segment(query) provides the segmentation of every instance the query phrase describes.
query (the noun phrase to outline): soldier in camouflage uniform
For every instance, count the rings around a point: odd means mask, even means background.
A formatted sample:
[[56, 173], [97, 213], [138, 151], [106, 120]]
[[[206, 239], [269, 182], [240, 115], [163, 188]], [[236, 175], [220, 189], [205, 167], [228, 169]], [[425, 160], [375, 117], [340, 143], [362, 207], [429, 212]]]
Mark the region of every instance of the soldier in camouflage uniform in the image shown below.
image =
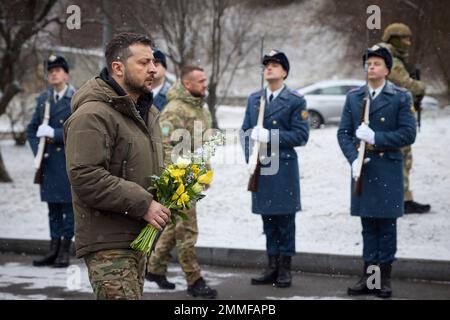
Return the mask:
[[[391, 51], [393, 58], [393, 66], [390, 74], [388, 80], [401, 87], [408, 89], [413, 94], [415, 111], [420, 107], [420, 103], [425, 94], [425, 83], [421, 81], [414, 79], [408, 70], [411, 69], [408, 64], [409, 50], [411, 43], [411, 39], [412, 33], [410, 29], [407, 25], [400, 23], [393, 23], [385, 28], [382, 38], [382, 45], [386, 47]], [[404, 168], [403, 172], [404, 182], [404, 214], [417, 213], [428, 213], [432, 207], [428, 204], [421, 204], [413, 200], [413, 196], [410, 187], [409, 177], [412, 166], [412, 152], [410, 145], [401, 149], [404, 157]]]
[[[172, 139], [172, 132], [181, 129], [187, 130], [182, 143], [186, 143], [186, 135], [189, 134], [191, 152], [200, 147], [204, 132], [211, 128], [212, 120], [204, 99], [207, 87], [206, 82], [206, 76], [202, 68], [187, 65], [181, 72], [181, 80], [177, 82], [168, 91], [168, 103], [161, 114], [160, 119], [165, 156], [164, 162], [166, 166], [176, 160], [177, 155], [171, 156], [174, 147], [179, 143], [179, 139]], [[185, 220], [179, 219], [175, 224], [169, 223], [157, 243], [155, 250], [150, 257], [147, 268], [147, 279], [156, 282], [160, 288], [169, 289], [174, 289], [175, 285], [167, 281], [165, 276], [168, 264], [171, 259], [171, 250], [176, 246], [180, 264], [185, 274], [188, 285], [188, 293], [195, 297], [215, 298], [218, 291], [207, 286], [201, 275], [200, 268], [196, 258], [195, 247], [198, 235], [197, 216], [195, 206], [187, 213], [189, 218]]]

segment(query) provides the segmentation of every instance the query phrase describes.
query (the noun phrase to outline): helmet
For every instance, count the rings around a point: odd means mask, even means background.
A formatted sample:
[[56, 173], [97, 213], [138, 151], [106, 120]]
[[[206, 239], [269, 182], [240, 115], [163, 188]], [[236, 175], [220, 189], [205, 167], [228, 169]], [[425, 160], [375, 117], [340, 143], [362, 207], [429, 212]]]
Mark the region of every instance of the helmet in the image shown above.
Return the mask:
[[389, 42], [390, 39], [395, 36], [401, 37], [408, 36], [412, 36], [412, 32], [408, 26], [402, 23], [392, 23], [386, 27], [383, 34], [382, 39], [383, 42]]

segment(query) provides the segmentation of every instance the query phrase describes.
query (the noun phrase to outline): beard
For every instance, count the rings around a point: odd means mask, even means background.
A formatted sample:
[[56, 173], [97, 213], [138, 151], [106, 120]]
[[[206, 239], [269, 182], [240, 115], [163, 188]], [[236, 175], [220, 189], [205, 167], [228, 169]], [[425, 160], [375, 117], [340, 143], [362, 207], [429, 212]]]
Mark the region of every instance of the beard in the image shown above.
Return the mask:
[[131, 91], [139, 95], [151, 93], [151, 87], [144, 84], [141, 84], [134, 78], [129, 74], [127, 70], [126, 70], [124, 74], [124, 83], [130, 91]]

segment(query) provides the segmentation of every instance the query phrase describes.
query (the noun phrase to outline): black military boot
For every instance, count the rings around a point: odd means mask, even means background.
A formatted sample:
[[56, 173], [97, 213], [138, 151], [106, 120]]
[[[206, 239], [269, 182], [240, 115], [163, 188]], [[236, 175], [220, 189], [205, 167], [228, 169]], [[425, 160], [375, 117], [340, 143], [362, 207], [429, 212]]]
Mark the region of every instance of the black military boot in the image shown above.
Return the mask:
[[417, 202], [413, 201], [405, 201], [404, 204], [404, 213], [407, 214], [420, 214], [427, 213], [430, 211], [431, 207], [429, 204], [421, 204]]
[[52, 238], [50, 242], [50, 249], [48, 253], [46, 255], [39, 259], [33, 261], [33, 266], [44, 266], [53, 265], [57, 257], [59, 250], [61, 242], [61, 239], [57, 238]]
[[276, 280], [278, 272], [279, 257], [277, 256], [270, 256], [269, 254], [268, 259], [268, 265], [264, 271], [263, 271], [262, 275], [256, 278], [251, 278], [251, 283], [252, 285], [256, 285], [273, 284]]
[[367, 281], [370, 276], [367, 272], [368, 267], [372, 264], [365, 262], [364, 265], [363, 274], [361, 278], [352, 286], [348, 288], [347, 293], [349, 295], [361, 295], [372, 294], [376, 294], [376, 289], [369, 289], [367, 286]]
[[167, 289], [171, 290], [175, 289], [176, 285], [175, 284], [168, 281], [165, 275], [161, 275], [155, 274], [149, 272], [146, 274], [146, 278], [149, 282], [150, 281], [156, 282], [159, 288], [163, 289]]
[[382, 263], [381, 265], [380, 263], [381, 275], [381, 287], [377, 292], [377, 296], [381, 298], [389, 298], [392, 296], [391, 281], [391, 276], [392, 264], [390, 263]]
[[275, 285], [280, 288], [286, 288], [291, 286], [292, 277], [291, 274], [291, 256], [281, 256], [280, 258], [278, 271], [277, 278], [276, 277]]
[[64, 268], [69, 266], [70, 262], [70, 251], [71, 243], [72, 243], [71, 239], [63, 238], [58, 254], [58, 255], [53, 266], [53, 267], [58, 268]]
[[213, 289], [206, 285], [206, 283], [203, 278], [199, 278], [193, 285], [189, 285], [187, 290], [188, 294], [189, 294], [194, 297], [199, 297], [212, 299], [216, 297], [217, 295], [217, 290]]

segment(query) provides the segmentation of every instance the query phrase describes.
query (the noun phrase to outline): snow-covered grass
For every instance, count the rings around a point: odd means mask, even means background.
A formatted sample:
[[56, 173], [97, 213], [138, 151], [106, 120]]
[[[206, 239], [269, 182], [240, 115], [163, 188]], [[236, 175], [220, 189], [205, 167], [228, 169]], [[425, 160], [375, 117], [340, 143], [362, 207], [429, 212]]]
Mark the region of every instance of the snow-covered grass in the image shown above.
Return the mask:
[[[65, 292], [92, 293], [92, 289], [90, 284], [86, 265], [79, 261], [67, 268], [38, 268], [22, 263], [7, 263], [0, 266], [0, 300], [6, 299], [21, 300], [45, 300], [49, 297], [44, 294], [19, 295], [2, 292], [2, 288], [12, 285], [19, 285], [28, 290], [45, 289], [49, 286], [63, 288]], [[176, 289], [170, 292], [181, 292], [186, 291], [187, 287], [185, 278], [180, 266], [171, 264], [168, 268], [168, 274], [170, 281], [176, 284]], [[217, 286], [234, 275], [231, 273], [221, 273], [209, 271], [202, 271], [203, 275], [211, 286]], [[168, 291], [159, 288], [155, 282], [145, 281], [144, 288], [144, 293], [162, 293]]]
[[[297, 225], [296, 237], [297, 251], [308, 252], [360, 255], [362, 251], [360, 220], [349, 215], [350, 195], [349, 179], [350, 169], [339, 148], [336, 137], [336, 125], [312, 131], [307, 147], [298, 148], [301, 177], [301, 190], [303, 211], [298, 214], [296, 219]], [[412, 190], [417, 201], [431, 203], [432, 212], [425, 215], [408, 215], [399, 219], [398, 236], [398, 257], [450, 260], [450, 196], [450, 147], [447, 140], [450, 132], [450, 108], [428, 112], [423, 120], [422, 129], [413, 148], [414, 162], [411, 178]], [[217, 151], [215, 168], [215, 181], [207, 192], [207, 197], [198, 203], [199, 235], [198, 246], [255, 249], [265, 250], [265, 238], [262, 232], [261, 218], [250, 211], [250, 194], [246, 190], [248, 177], [240, 145], [230, 144]], [[40, 202], [38, 186], [32, 184], [33, 177], [32, 158], [29, 147], [15, 147], [12, 141], [1, 141], [0, 145], [1, 151], [14, 183], [0, 185], [0, 237], [48, 239], [47, 205]], [[239, 128], [245, 109], [236, 107], [220, 107], [218, 114], [220, 128]], [[230, 159], [234, 159], [233, 164], [228, 164]], [[219, 162], [223, 159], [227, 159], [227, 163]]]

